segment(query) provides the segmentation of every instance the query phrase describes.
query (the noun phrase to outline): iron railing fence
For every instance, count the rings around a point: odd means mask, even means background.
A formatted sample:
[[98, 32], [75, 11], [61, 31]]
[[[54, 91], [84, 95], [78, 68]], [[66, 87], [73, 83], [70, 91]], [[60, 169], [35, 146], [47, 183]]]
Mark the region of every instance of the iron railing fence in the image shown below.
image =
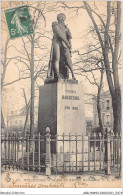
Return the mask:
[[70, 135], [72, 134], [67, 135], [63, 134], [64, 135], [59, 135], [51, 136], [50, 133], [46, 133], [47, 136], [43, 136], [39, 133], [37, 136], [36, 134], [31, 138], [28, 133], [26, 137], [22, 137], [16, 134], [10, 135], [2, 135], [1, 142], [1, 160], [2, 166], [6, 169], [24, 169], [30, 171], [45, 172], [48, 166], [52, 174], [65, 173], [65, 172], [70, 173], [78, 173], [82, 174], [85, 171], [104, 171], [104, 170], [110, 174], [110, 171], [121, 171], [121, 135], [115, 134], [117, 135], [113, 135], [107, 134], [104, 138], [101, 134], [75, 135]]
[[[67, 135], [63, 134], [62, 136], [58, 135], [56, 135], [54, 139], [51, 139], [51, 142], [55, 142], [56, 146], [56, 154], [52, 154], [52, 171], [56, 173], [63, 172], [67, 172], [71, 173], [76, 172], [76, 173], [80, 172], [81, 173], [84, 171], [103, 171], [107, 170], [108, 163], [109, 163], [111, 170], [118, 171], [120, 171], [121, 167], [121, 136], [117, 134], [118, 135], [109, 135], [109, 137], [104, 137], [100, 134], [95, 134], [91, 135], [89, 134], [85, 136], [86, 135], [70, 135], [72, 134]], [[108, 143], [108, 139], [110, 139], [110, 143]]]

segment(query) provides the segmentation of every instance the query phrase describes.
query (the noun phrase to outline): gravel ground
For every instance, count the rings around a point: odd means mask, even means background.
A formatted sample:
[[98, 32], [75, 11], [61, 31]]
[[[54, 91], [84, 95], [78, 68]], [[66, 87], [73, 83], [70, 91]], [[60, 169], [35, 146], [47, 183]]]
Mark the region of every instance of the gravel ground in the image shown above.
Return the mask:
[[115, 172], [114, 171], [112, 175], [107, 175], [103, 172], [85, 172], [82, 174], [76, 175], [68, 174], [60, 175], [55, 175], [47, 176], [43, 173], [21, 170], [2, 170], [1, 177], [1, 183], [2, 183], [1, 187], [6, 188], [53, 188], [70, 188], [68, 187], [77, 188], [120, 188], [121, 186], [121, 178], [119, 174], [120, 173]]

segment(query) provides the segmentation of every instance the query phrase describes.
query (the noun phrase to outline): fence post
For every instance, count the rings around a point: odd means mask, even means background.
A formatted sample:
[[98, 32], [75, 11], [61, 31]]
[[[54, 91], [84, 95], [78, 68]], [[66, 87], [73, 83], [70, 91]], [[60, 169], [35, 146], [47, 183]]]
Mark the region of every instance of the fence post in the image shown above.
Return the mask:
[[50, 129], [48, 126], [46, 129], [46, 136], [45, 134], [46, 140], [46, 155], [45, 164], [46, 168], [45, 173], [48, 177], [49, 176], [51, 175], [51, 156], [50, 141], [50, 137], [51, 137], [50, 133]]
[[122, 163], [121, 159], [122, 161], [121, 154], [121, 149], [122, 145], [121, 144], [122, 136], [120, 131], [119, 140], [119, 146], [120, 144], [119, 151], [119, 161], [120, 165], [119, 170], [119, 177], [121, 177], [121, 161]]
[[94, 171], [96, 171], [96, 133], [94, 131]]
[[117, 169], [118, 171], [119, 158], [119, 140], [118, 131], [116, 134], [116, 148], [117, 154], [116, 152], [117, 156], [116, 155], [117, 163], [116, 161], [117, 164]]
[[102, 161], [101, 148], [102, 147], [101, 144], [102, 144], [101, 139], [101, 131], [99, 134], [99, 144], [100, 142], [99, 148], [99, 152], [100, 164], [100, 168], [99, 168], [101, 171], [101, 159]]
[[[90, 136], [90, 132], [88, 132], [88, 171], [90, 171], [90, 149], [91, 145]], [[83, 150], [83, 152], [84, 152], [84, 151]]]
[[40, 141], [41, 138], [40, 133], [39, 131], [38, 138], [38, 149], [39, 161], [39, 173], [41, 168], [40, 165], [41, 162], [40, 161], [41, 158], [40, 157], [41, 154], [40, 153], [40, 145], [41, 139]]
[[110, 143], [111, 139], [110, 141], [110, 129], [111, 128], [107, 127], [107, 171], [106, 171], [108, 176], [109, 175], [111, 174], [110, 164], [111, 160], [111, 156]]
[[30, 166], [29, 168], [30, 159], [29, 157], [30, 155], [30, 135], [28, 131], [27, 134], [26, 140], [27, 150], [27, 170], [29, 171]]
[[114, 141], [113, 143], [114, 136], [114, 132], [112, 130], [111, 137], [111, 165], [113, 168], [114, 164], [114, 154], [113, 156], [114, 150], [113, 152], [114, 146], [113, 147]]
[[6, 152], [7, 154], [6, 150], [7, 150], [6, 144], [7, 140], [6, 142], [7, 138], [6, 139], [7, 135], [5, 134], [4, 149], [5, 155], [5, 162], [4, 160], [5, 166], [5, 168], [6, 170], [7, 158]]

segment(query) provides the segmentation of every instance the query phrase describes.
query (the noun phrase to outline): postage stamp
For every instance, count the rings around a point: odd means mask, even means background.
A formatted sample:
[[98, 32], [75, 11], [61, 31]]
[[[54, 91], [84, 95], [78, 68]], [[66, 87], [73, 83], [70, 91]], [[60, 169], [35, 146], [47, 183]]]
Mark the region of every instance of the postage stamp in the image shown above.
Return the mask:
[[11, 39], [26, 35], [33, 34], [33, 27], [32, 22], [30, 18], [29, 10], [28, 5], [23, 5], [25, 6], [21, 6], [12, 8], [5, 10], [4, 11], [6, 19], [6, 21], [8, 28], [10, 36]]

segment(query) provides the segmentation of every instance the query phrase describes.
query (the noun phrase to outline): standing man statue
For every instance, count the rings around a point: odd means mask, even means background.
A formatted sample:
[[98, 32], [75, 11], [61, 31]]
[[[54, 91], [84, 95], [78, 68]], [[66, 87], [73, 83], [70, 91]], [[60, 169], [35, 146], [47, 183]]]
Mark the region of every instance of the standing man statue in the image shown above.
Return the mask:
[[[57, 15], [57, 18], [58, 22], [53, 22], [52, 24], [52, 28], [54, 35], [52, 41], [52, 45], [51, 49], [49, 65], [48, 70], [48, 78], [61, 78], [61, 74], [62, 76], [62, 78], [68, 78], [68, 67], [70, 70], [72, 75], [72, 79], [75, 80], [76, 80], [72, 69], [71, 52], [71, 39], [72, 39], [70, 31], [67, 26], [66, 26], [64, 22], [66, 18], [65, 14], [61, 13]], [[62, 63], [61, 61], [62, 59]]]

